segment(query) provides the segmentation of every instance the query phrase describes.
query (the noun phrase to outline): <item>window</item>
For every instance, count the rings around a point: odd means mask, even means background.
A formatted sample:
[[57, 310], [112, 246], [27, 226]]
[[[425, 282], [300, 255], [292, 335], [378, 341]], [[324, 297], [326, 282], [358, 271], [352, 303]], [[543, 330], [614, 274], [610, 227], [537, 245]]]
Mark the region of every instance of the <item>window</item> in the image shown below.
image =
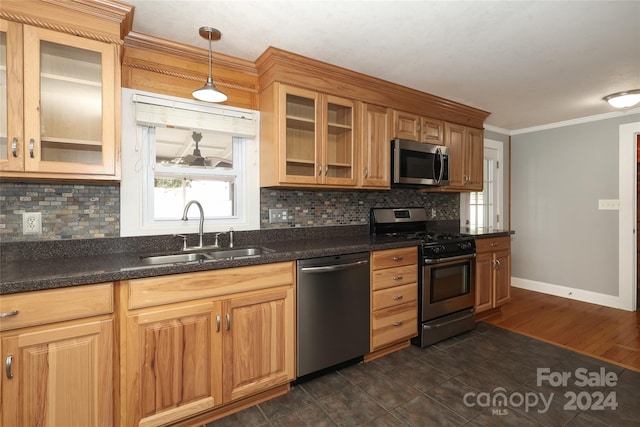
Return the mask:
[[461, 198], [461, 218], [467, 220], [465, 225], [473, 229], [478, 229], [501, 228], [501, 209], [502, 179], [500, 167], [502, 155], [502, 143], [495, 141], [485, 140], [483, 174], [483, 191], [463, 194]]
[[259, 229], [259, 175], [258, 171], [257, 112], [205, 104], [199, 102], [123, 89], [123, 120], [121, 204], [121, 236], [188, 233], [197, 232], [199, 216], [195, 208], [188, 213], [189, 222], [181, 221], [185, 205], [191, 200], [199, 200], [205, 215], [205, 232], [226, 231], [231, 227], [237, 230]]

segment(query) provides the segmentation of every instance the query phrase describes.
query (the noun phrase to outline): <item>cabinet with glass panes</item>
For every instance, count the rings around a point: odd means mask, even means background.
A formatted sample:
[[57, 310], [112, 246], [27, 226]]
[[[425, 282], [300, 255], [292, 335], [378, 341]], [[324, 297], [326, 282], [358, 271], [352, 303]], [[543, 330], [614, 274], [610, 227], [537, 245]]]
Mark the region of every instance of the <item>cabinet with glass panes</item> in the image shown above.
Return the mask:
[[66, 178], [82, 178], [104, 180], [119, 179], [118, 155], [119, 143], [116, 127], [116, 83], [119, 70], [116, 45], [0, 19], [0, 77], [3, 83], [0, 95], [0, 173], [3, 177]]
[[261, 145], [261, 186], [329, 186], [333, 187], [354, 186], [356, 182], [354, 173], [355, 149], [355, 138], [354, 134], [355, 112], [354, 101], [276, 82], [261, 93], [262, 128]]

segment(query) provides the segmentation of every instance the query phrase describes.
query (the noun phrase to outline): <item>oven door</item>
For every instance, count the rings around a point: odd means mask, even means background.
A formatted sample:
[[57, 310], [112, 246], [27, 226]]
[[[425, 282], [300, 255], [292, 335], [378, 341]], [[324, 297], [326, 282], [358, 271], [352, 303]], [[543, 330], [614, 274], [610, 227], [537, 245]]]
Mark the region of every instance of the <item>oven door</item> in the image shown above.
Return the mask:
[[421, 300], [421, 322], [427, 321], [475, 306], [475, 281], [474, 264], [475, 254], [452, 258], [436, 260], [436, 261], [423, 258], [420, 274]]

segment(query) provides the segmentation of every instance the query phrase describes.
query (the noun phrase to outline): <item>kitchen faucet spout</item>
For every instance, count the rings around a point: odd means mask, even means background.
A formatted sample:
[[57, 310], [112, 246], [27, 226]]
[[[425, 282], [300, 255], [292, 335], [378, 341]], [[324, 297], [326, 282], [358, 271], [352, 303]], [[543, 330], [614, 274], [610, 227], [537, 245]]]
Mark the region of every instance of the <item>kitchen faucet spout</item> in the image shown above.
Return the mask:
[[183, 212], [182, 221], [188, 221], [187, 214], [189, 209], [192, 204], [194, 204], [198, 207], [200, 216], [199, 223], [199, 243], [198, 248], [203, 248], [203, 234], [204, 214], [203, 209], [200, 203], [196, 200], [190, 200], [186, 205]]

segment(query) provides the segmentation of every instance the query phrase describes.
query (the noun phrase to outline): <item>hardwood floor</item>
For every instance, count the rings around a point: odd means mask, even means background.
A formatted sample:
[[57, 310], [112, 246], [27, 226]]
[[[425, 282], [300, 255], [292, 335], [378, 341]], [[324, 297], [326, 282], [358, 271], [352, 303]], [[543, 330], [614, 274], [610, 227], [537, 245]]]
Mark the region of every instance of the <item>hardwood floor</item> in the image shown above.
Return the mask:
[[630, 312], [516, 288], [512, 288], [512, 301], [501, 308], [503, 312], [481, 320], [488, 323], [554, 344], [640, 372], [640, 312]]

